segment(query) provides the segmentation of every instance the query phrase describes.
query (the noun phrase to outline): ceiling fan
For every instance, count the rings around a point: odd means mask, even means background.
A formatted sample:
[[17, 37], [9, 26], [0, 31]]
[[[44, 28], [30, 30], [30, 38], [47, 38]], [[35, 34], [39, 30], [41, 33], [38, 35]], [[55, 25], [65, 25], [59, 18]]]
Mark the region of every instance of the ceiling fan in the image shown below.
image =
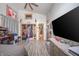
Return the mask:
[[32, 11], [33, 9], [32, 5], [36, 7], [38, 7], [38, 5], [34, 3], [26, 3], [24, 7], [25, 10], [27, 6], [28, 5], [31, 9]]

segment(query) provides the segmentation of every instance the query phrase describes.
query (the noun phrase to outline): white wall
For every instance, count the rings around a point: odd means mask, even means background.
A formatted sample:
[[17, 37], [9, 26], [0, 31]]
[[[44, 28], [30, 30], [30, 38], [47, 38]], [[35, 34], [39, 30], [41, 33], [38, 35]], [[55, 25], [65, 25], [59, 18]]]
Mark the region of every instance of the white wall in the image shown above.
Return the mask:
[[31, 21], [26, 19], [25, 20], [25, 15], [30, 11], [21, 10], [23, 11], [19, 10], [21, 11], [18, 11], [18, 16], [19, 20], [22, 19], [22, 22], [25, 23], [29, 23], [29, 22], [32, 23], [35, 23], [35, 19], [39, 22], [45, 22], [46, 20], [46, 16], [41, 14], [35, 13], [33, 11], [32, 16], [32, 20]]
[[[37, 24], [41, 23], [45, 24], [44, 25], [44, 35], [45, 35], [44, 39], [46, 39], [46, 16], [41, 14], [36, 13], [32, 13], [32, 19], [30, 20], [31, 19], [27, 19], [29, 20], [25, 19], [25, 14], [29, 12], [24, 10], [21, 11], [22, 10], [18, 11], [18, 15], [19, 25], [19, 36], [21, 36], [21, 27], [21, 23], [23, 24], [36, 24], [35, 22], [35, 18], [37, 20]], [[22, 19], [22, 22], [20, 23], [20, 19]], [[37, 36], [38, 38], [38, 34], [37, 32]], [[37, 25], [37, 27], [38, 27], [38, 26]], [[38, 30], [37, 29], [37, 31], [38, 31]], [[37, 38], [37, 40], [38, 40], [38, 39]]]
[[56, 19], [61, 16], [70, 11], [78, 6], [79, 6], [79, 4], [77, 3], [54, 3], [52, 7], [47, 16], [48, 24], [52, 23], [50, 22]]
[[[46, 18], [48, 22], [47, 23], [50, 27], [52, 21], [60, 17], [66, 13], [79, 6], [79, 4], [76, 3], [55, 3], [55, 4], [54, 3], [51, 9], [49, 12], [47, 16], [47, 18]], [[52, 28], [52, 31], [53, 31], [53, 28]], [[53, 26], [52, 26], [53, 27]]]

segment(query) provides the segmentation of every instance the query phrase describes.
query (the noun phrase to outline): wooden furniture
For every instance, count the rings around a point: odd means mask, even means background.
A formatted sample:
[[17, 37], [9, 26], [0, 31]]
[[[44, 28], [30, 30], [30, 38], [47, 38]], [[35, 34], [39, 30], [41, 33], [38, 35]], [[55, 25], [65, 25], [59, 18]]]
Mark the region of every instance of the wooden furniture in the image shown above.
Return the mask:
[[7, 28], [3, 27], [0, 27], [0, 43], [2, 43], [2, 45], [5, 40], [9, 43], [10, 43], [10, 41], [14, 40], [14, 35], [10, 32], [9, 32]]
[[14, 41], [14, 36], [11, 32], [11, 34], [8, 34], [8, 42], [12, 41], [13, 39]]

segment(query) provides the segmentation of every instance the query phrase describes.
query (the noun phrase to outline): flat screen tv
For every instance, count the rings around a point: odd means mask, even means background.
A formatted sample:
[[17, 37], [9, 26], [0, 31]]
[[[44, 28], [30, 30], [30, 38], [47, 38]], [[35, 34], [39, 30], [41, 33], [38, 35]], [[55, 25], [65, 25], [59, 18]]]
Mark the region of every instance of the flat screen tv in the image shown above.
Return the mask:
[[74, 9], [64, 15], [53, 21], [52, 22], [54, 35], [62, 37], [68, 39], [78, 42], [79, 42], [79, 7], [78, 7]]

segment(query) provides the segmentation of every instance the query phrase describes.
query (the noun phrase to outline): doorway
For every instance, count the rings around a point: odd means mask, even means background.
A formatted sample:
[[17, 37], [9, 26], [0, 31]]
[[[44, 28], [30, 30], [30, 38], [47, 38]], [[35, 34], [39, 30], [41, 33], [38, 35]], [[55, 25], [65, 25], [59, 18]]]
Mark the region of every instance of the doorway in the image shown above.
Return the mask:
[[22, 38], [23, 40], [32, 39], [36, 39], [36, 25], [34, 24], [22, 24], [22, 31], [20, 32], [22, 32], [21, 36], [22, 34]]

